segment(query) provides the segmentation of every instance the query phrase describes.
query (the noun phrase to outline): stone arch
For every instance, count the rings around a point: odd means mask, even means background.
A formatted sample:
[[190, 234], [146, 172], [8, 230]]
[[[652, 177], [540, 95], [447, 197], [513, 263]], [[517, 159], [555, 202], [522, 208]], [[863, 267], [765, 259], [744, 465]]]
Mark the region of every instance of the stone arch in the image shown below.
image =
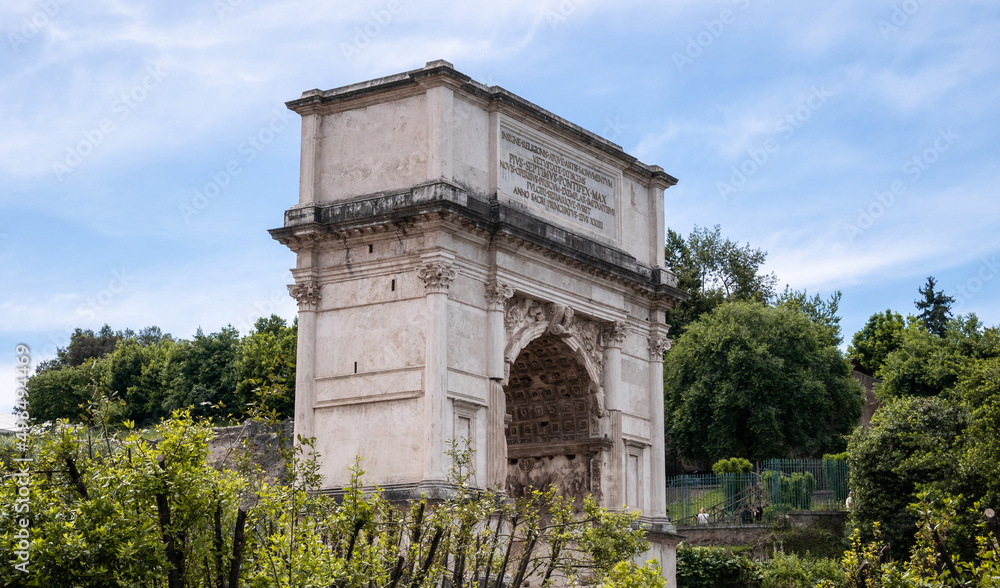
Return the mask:
[[600, 384], [601, 366], [593, 356], [596, 337], [588, 347], [586, 334], [578, 323], [571, 329], [554, 329], [552, 321], [531, 321], [511, 335], [505, 353], [507, 372], [504, 385], [504, 393], [509, 421], [505, 433], [508, 454], [507, 489], [512, 496], [522, 496], [530, 487], [544, 488], [553, 483], [561, 494], [581, 501], [588, 494], [601, 498], [601, 471], [608, 442], [603, 434], [603, 393]]
[[[528, 324], [510, 336], [504, 352], [505, 363], [507, 370], [511, 367], [526, 347], [539, 338], [546, 335], [551, 329], [551, 323], [538, 321]], [[586, 371], [591, 381], [600, 385], [602, 372], [600, 363], [595, 361], [589, 352], [596, 345], [596, 339], [588, 343], [581, 340], [581, 335], [574, 328], [557, 336], [575, 355]]]

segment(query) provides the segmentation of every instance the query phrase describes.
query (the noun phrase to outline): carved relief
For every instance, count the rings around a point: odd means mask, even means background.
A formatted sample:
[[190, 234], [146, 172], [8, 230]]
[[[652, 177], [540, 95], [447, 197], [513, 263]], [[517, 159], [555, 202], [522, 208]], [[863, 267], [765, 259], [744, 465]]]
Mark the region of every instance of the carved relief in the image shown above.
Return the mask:
[[296, 299], [301, 310], [311, 310], [317, 308], [321, 299], [321, 286], [316, 282], [306, 282], [288, 285], [289, 295]]
[[595, 321], [578, 317], [570, 306], [554, 303], [544, 303], [527, 298], [514, 297], [509, 300], [505, 314], [504, 323], [508, 340], [513, 339], [519, 331], [535, 323], [547, 323], [546, 334], [562, 338], [574, 337], [578, 341], [596, 369], [602, 371], [603, 349], [600, 343], [601, 328]]
[[509, 340], [515, 331], [516, 332], [528, 324], [544, 320], [544, 312], [540, 303], [531, 299], [515, 297], [509, 300], [505, 314], [504, 321], [505, 328]]
[[417, 274], [420, 279], [424, 281], [425, 287], [427, 293], [447, 293], [451, 282], [457, 277], [457, 272], [453, 269], [451, 264], [443, 262], [437, 261], [423, 265], [417, 270]]
[[603, 381], [603, 347], [600, 343], [600, 337], [601, 329], [600, 324], [589, 320], [584, 321], [576, 321], [573, 326], [572, 331], [574, 336], [581, 343], [584, 352], [588, 355], [593, 365], [597, 367], [598, 371], [598, 381]]
[[663, 356], [672, 346], [672, 340], [664, 336], [655, 336], [649, 338], [648, 348], [651, 359], [657, 359], [658, 358], [662, 360]]
[[628, 333], [627, 328], [627, 323], [623, 321], [614, 321], [605, 325], [602, 334], [602, 340], [605, 347], [611, 347], [620, 348], [626, 338]]
[[546, 333], [559, 337], [568, 337], [572, 335], [570, 329], [573, 324], [573, 320], [574, 312], [570, 306], [554, 303], [550, 303], [545, 306], [546, 313], [549, 323]]
[[593, 401], [593, 411], [600, 417], [606, 416], [605, 399], [605, 394], [603, 388], [595, 383], [591, 383], [591, 397]]
[[513, 297], [514, 293], [512, 287], [496, 280], [492, 280], [486, 283], [486, 297], [489, 310], [504, 310], [507, 300]]

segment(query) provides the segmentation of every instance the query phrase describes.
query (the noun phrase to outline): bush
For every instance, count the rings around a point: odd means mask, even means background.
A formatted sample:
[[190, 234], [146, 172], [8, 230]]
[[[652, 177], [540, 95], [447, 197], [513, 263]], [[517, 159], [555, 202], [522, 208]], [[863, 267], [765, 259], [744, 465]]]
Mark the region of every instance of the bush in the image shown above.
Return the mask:
[[780, 510], [796, 509], [801, 510], [811, 510], [813, 496], [816, 486], [815, 476], [808, 472], [797, 472], [790, 475], [778, 471], [770, 470], [763, 473], [762, 478], [766, 495], [773, 505]]
[[791, 554], [777, 553], [772, 559], [762, 565], [762, 575], [761, 588], [812, 588], [817, 585], [826, 588], [849, 588], [846, 575], [835, 560], [823, 558], [809, 558]]
[[716, 462], [712, 467], [712, 471], [717, 475], [735, 473], [748, 473], [752, 471], [753, 467], [752, 463], [748, 459], [735, 457], [728, 459], [722, 459]]
[[[206, 588], [224, 585], [224, 577], [239, 577], [239, 586], [250, 588], [305, 586], [396, 586], [400, 588], [460, 584], [463, 578], [510, 578], [510, 585], [519, 585], [528, 573], [569, 585], [586, 576], [595, 586], [605, 582], [642, 587], [658, 587], [651, 575], [656, 566], [638, 567], [632, 560], [649, 547], [636, 513], [606, 511], [588, 497], [581, 514], [574, 511], [572, 501], [556, 496], [554, 490], [533, 492], [515, 501], [469, 487], [469, 452], [453, 451], [452, 496], [433, 503], [423, 499], [403, 507], [389, 502], [379, 490], [364, 493], [361, 467], [352, 468], [352, 480], [341, 501], [323, 493], [312, 441], [301, 439], [294, 451], [282, 452], [287, 471], [281, 482], [268, 482], [245, 451], [236, 451], [238, 467], [223, 463], [218, 470], [207, 462], [212, 429], [184, 412], [157, 425], [154, 439], [137, 430], [111, 431], [102, 423], [94, 430], [61, 422], [30, 437], [28, 453], [18, 450], [20, 459], [30, 459], [30, 474], [20, 483], [12, 475], [20, 465], [8, 463], [0, 472], [0, 586], [45, 586], [49, 588], [119, 588], [139, 586]], [[23, 535], [30, 537], [30, 563], [24, 571], [13, 567]], [[20, 496], [29, 501], [28, 513], [14, 510]]]
[[686, 588], [729, 588], [733, 587], [750, 588], [760, 588], [761, 574], [758, 564], [746, 556], [735, 554], [726, 549], [718, 547], [690, 547], [681, 545], [677, 551], [677, 585]]
[[839, 560], [849, 547], [848, 541], [843, 537], [825, 529], [802, 527], [785, 527], [776, 529], [758, 540], [754, 545], [753, 553], [765, 555], [778, 551], [803, 557], [834, 559]]

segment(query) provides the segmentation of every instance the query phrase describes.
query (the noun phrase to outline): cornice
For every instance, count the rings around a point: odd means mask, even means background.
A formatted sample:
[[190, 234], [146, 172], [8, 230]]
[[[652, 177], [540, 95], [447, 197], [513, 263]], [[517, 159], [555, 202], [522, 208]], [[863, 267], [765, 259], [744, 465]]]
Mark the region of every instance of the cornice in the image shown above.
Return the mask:
[[495, 243], [532, 251], [573, 268], [578, 271], [624, 285], [643, 298], [657, 300], [668, 307], [688, 298], [687, 293], [677, 288], [675, 275], [662, 268], [649, 268], [627, 253], [584, 236], [573, 233], [523, 211], [517, 210], [496, 201], [488, 202], [467, 195], [459, 188], [450, 184], [441, 183], [394, 194], [381, 194], [362, 199], [294, 208], [286, 211], [286, 226], [269, 230], [272, 237], [296, 252], [323, 244], [391, 232], [416, 233], [423, 224], [445, 222], [462, 231], [488, 238]]

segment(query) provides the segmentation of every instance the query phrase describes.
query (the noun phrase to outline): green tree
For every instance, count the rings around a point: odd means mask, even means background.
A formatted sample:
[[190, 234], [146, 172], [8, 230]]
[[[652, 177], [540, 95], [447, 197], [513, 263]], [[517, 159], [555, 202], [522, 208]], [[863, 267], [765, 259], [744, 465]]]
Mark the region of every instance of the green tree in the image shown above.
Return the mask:
[[879, 398], [888, 399], [905, 396], [935, 396], [955, 385], [961, 372], [974, 361], [1000, 355], [1000, 339], [995, 328], [985, 329], [974, 313], [952, 319], [942, 337], [931, 333], [918, 321], [913, 321], [903, 330], [900, 346], [888, 354], [878, 374], [884, 380], [877, 390]]
[[943, 337], [951, 317], [950, 305], [954, 302], [954, 298], [946, 295], [942, 292], [935, 292], [936, 280], [930, 275], [924, 287], [917, 290], [923, 298], [915, 301], [916, 308], [921, 311], [918, 317], [929, 332]]
[[963, 406], [940, 397], [902, 397], [882, 406], [874, 415], [869, 430], [859, 428], [854, 431], [848, 445], [852, 489], [856, 493], [852, 517], [865, 543], [875, 540], [876, 522], [880, 525], [883, 536], [897, 558], [905, 557], [914, 543], [913, 535], [916, 518], [906, 507], [915, 500], [920, 487], [952, 484], [960, 477], [961, 471], [957, 457], [961, 452], [961, 436], [968, 420], [968, 412]]
[[847, 433], [858, 423], [863, 403], [863, 389], [851, 376], [850, 366], [837, 348], [829, 344], [828, 332], [800, 312], [784, 308], [772, 308], [759, 303], [739, 302], [723, 304], [691, 325], [666, 357], [665, 365], [665, 403], [668, 434], [672, 444], [684, 457], [706, 463], [729, 456], [745, 457], [752, 460], [793, 456], [815, 456], [841, 450]]
[[775, 302], [775, 306], [801, 312], [807, 316], [827, 333], [828, 337], [826, 343], [830, 345], [838, 346], [842, 341], [840, 325], [840, 318], [837, 313], [842, 294], [839, 290], [833, 293], [828, 300], [823, 300], [818, 293], [810, 298], [806, 291], [796, 291], [786, 285], [785, 290], [780, 294]]
[[107, 394], [124, 402], [124, 408], [120, 418], [131, 420], [142, 426], [150, 426], [171, 413], [163, 404], [170, 390], [164, 378], [164, 372], [176, 344], [172, 339], [164, 339], [155, 345], [143, 346], [134, 337], [120, 342], [115, 350], [104, 360], [106, 367], [101, 383]]
[[113, 331], [109, 325], [105, 324], [96, 334], [90, 329], [76, 328], [71, 335], [69, 345], [65, 348], [59, 348], [55, 359], [42, 362], [38, 365], [36, 373], [40, 373], [50, 369], [57, 369], [63, 367], [76, 367], [84, 364], [87, 360], [103, 358], [114, 350], [118, 342], [132, 335], [131, 331]]
[[83, 420], [87, 413], [87, 407], [93, 396], [95, 387], [104, 379], [107, 362], [92, 360], [82, 365], [73, 367], [63, 366], [46, 369], [29, 378], [27, 386], [28, 411], [33, 421], [41, 423], [60, 419]]
[[689, 323], [726, 301], [734, 300], [767, 302], [774, 296], [777, 279], [774, 274], [760, 274], [761, 268], [766, 258], [766, 252], [752, 248], [747, 244], [741, 247], [737, 242], [722, 237], [720, 226], [716, 225], [712, 230], [696, 226], [686, 240], [678, 233], [668, 228], [665, 251], [666, 263], [678, 277], [678, 287], [688, 293], [690, 298], [669, 312], [667, 322], [672, 325], [675, 336], [683, 333]]
[[183, 340], [171, 349], [167, 373], [169, 378], [169, 391], [161, 403], [167, 412], [190, 407], [194, 415], [225, 417], [229, 415], [243, 415], [245, 408], [236, 394], [236, 362], [239, 354], [240, 336], [236, 328], [228, 326], [218, 332], [207, 335], [199, 328], [191, 341]]
[[963, 446], [957, 458], [961, 463], [963, 476], [968, 478], [964, 491], [1000, 512], [1000, 424], [1000, 358], [990, 358], [975, 362], [963, 372], [956, 386], [956, 394], [968, 411], [969, 423], [962, 436]]
[[243, 408], [251, 404], [258, 405], [280, 417], [292, 417], [294, 409], [295, 379], [295, 367], [297, 343], [297, 321], [289, 327], [284, 319], [275, 315], [258, 319], [252, 332], [240, 341], [235, 367], [236, 395]]
[[877, 376], [884, 364], [888, 355], [900, 347], [902, 343], [905, 324], [902, 315], [887, 308], [883, 313], [875, 313], [868, 320], [863, 328], [854, 335], [848, 349], [848, 355], [858, 360], [863, 367], [873, 374]]

